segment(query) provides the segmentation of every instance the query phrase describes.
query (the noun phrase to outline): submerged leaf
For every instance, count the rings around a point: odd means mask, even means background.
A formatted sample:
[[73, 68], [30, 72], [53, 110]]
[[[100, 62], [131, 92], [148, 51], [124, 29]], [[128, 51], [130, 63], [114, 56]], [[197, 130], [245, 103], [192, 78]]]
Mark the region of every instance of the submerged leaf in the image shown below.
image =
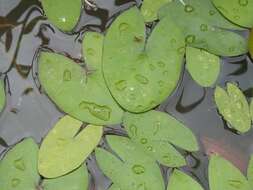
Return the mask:
[[252, 15], [253, 9], [253, 0], [212, 0], [212, 1], [218, 10], [227, 18], [233, 22], [244, 27], [248, 27], [249, 28], [253, 27], [253, 13]]
[[224, 56], [234, 56], [246, 53], [247, 51], [247, 44], [246, 40], [240, 35], [224, 29], [237, 29], [238, 27], [232, 24], [227, 21], [219, 14], [208, 0], [188, 0], [184, 6], [181, 2], [177, 0], [167, 4], [164, 8], [162, 8], [159, 16], [163, 20], [169, 19], [174, 21], [184, 34], [186, 43], [190, 46], [206, 50], [214, 54]]
[[107, 136], [107, 140], [112, 150], [118, 155], [116, 156], [103, 149], [99, 148], [96, 149], [96, 158], [98, 162], [99, 166], [106, 176], [112, 180], [114, 189], [126, 189], [137, 190], [143, 189], [148, 190], [165, 190], [163, 179], [159, 168], [156, 162], [139, 148], [135, 143], [131, 142], [128, 138], [124, 137], [114, 136]]
[[247, 173], [247, 177], [250, 184], [253, 189], [253, 155], [251, 155], [250, 160], [248, 166]]
[[146, 43], [145, 25], [144, 20], [139, 10], [135, 7], [134, 7], [121, 14], [113, 23], [107, 32], [104, 43], [103, 66], [104, 76], [108, 86], [112, 94], [116, 100], [122, 107], [131, 112], [143, 112], [152, 109], [166, 99], [174, 90], [178, 82], [181, 72], [185, 46], [183, 37], [177, 27], [169, 20], [163, 20], [157, 24]]
[[0, 82], [0, 113], [2, 111], [6, 103], [6, 99], [5, 90], [4, 84], [1, 80]]
[[39, 151], [39, 158], [38, 165], [39, 173], [45, 177], [49, 178], [53, 178], [64, 175], [73, 170], [79, 167], [82, 163], [89, 155], [98, 144], [102, 135], [103, 127], [99, 126], [89, 125], [80, 131], [82, 123], [79, 121], [69, 116], [66, 116], [61, 119], [58, 122], [55, 126], [49, 133], [43, 141]]
[[35, 190], [37, 184], [38, 184], [40, 177], [37, 172], [38, 147], [36, 143], [30, 138], [28, 138], [19, 143], [6, 153], [5, 157], [0, 161], [0, 184], [1, 190], [15, 190], [13, 189], [22, 190]]
[[186, 65], [189, 72], [194, 80], [200, 85], [204, 87], [209, 87], [213, 85], [217, 79], [219, 75], [220, 71], [220, 58], [217, 56], [209, 53], [204, 50], [199, 49], [190, 47], [187, 47], [186, 52]]
[[235, 85], [231, 83], [227, 83], [227, 93], [225, 90], [218, 86], [216, 87], [214, 96], [217, 107], [219, 111], [219, 112], [230, 125], [230, 127], [231, 127], [242, 133], [244, 133], [250, 130], [251, 126], [250, 109], [247, 101], [246, 98], [240, 89]]
[[239, 169], [234, 166], [228, 161], [221, 157], [217, 155], [214, 155], [210, 158], [208, 170], [209, 178], [209, 182], [210, 190], [240, 190], [251, 190], [249, 183], [245, 177], [240, 171]]
[[46, 15], [51, 22], [56, 26], [62, 30], [65, 31], [70, 31], [74, 28], [78, 21], [81, 14], [82, 5], [82, 1], [80, 0], [70, 0], [72, 1], [66, 0], [42, 0], [41, 2]]
[[39, 65], [39, 78], [42, 85], [46, 92], [59, 108], [70, 115], [82, 121], [98, 125], [102, 125], [117, 124], [121, 122], [123, 112], [111, 95], [105, 84], [101, 69], [102, 65], [101, 61], [102, 57], [103, 37], [101, 34], [93, 32], [88, 32], [85, 36], [83, 42], [83, 47], [84, 57], [87, 63], [86, 70], [71, 60], [61, 55], [43, 52], [40, 56]]
[[201, 188], [201, 185], [191, 177], [186, 174], [185, 173], [178, 170], [174, 170], [169, 179], [169, 181], [168, 185], [167, 190], [204, 190], [202, 186]]
[[180, 154], [174, 147], [175, 146], [183, 149], [189, 151], [198, 151], [198, 144], [196, 139], [193, 133], [186, 127], [180, 122], [171, 116], [167, 114], [161, 112], [155, 111], [150, 111], [145, 113], [140, 114], [136, 114], [126, 113], [123, 120], [123, 123], [132, 141], [139, 145], [144, 149], [146, 153], [155, 159], [162, 164], [171, 167], [179, 167], [187, 164], [184, 159]]

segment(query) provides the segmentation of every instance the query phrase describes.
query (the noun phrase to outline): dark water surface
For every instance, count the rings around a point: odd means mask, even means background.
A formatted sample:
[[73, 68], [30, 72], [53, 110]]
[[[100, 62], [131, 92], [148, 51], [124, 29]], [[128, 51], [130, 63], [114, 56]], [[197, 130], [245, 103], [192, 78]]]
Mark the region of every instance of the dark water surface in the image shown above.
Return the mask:
[[[4, 79], [7, 95], [7, 104], [5, 109], [0, 116], [0, 154], [2, 155], [9, 146], [14, 144], [26, 137], [32, 136], [39, 144], [46, 133], [51, 129], [58, 119], [62, 114], [43, 92], [38, 81], [36, 69], [37, 65], [36, 55], [40, 49], [45, 48], [64, 54], [76, 61], [77, 64], [83, 61], [81, 53], [81, 41], [85, 31], [90, 30], [104, 32], [116, 16], [121, 12], [135, 4], [140, 5], [141, 1], [127, 0], [97, 0], [97, 4], [99, 8], [96, 12], [88, 8], [84, 9], [79, 22], [72, 34], [67, 34], [63, 33], [51, 25], [43, 16], [43, 11], [39, 2], [35, 0], [0, 0], [0, 63], [1, 79]], [[184, 168], [187, 172], [193, 176], [208, 190], [207, 171], [208, 155], [216, 152], [232, 162], [245, 173], [250, 155], [253, 151], [253, 130], [244, 135], [239, 135], [228, 129], [225, 123], [217, 112], [213, 98], [214, 88], [203, 88], [197, 85], [191, 78], [189, 74], [185, 71], [177, 89], [174, 94], [170, 97], [158, 109], [171, 114], [191, 128], [199, 139], [201, 150], [197, 153], [190, 154], [184, 151], [190, 166]], [[253, 64], [248, 56], [244, 55], [236, 58], [227, 58], [223, 59], [221, 73], [219, 78], [217, 84], [224, 86], [229, 80], [238, 83], [241, 88], [249, 99], [253, 96]], [[110, 186], [110, 181], [105, 178], [99, 171], [95, 163], [94, 157], [92, 155], [88, 160], [88, 167], [92, 177], [90, 187], [90, 189], [104, 190]], [[105, 128], [105, 133], [116, 134], [125, 134], [119, 125], [115, 129], [109, 128]], [[161, 167], [165, 180], [169, 174], [169, 170], [165, 168]]]

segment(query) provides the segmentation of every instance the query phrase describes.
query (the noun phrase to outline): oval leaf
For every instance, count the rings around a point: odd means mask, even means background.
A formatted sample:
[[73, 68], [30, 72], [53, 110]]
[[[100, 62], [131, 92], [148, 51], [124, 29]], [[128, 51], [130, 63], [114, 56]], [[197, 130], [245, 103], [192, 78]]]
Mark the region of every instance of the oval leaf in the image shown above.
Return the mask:
[[66, 116], [61, 119], [58, 122], [52, 130], [51, 130], [43, 141], [39, 151], [39, 161], [38, 165], [39, 173], [45, 177], [49, 178], [53, 178], [61, 176], [68, 173], [73, 170], [79, 167], [83, 162], [89, 155], [97, 145], [101, 138], [103, 130], [102, 126], [89, 125], [83, 129], [81, 129], [82, 122], [68, 116]]
[[82, 4], [82, 0], [71, 0], [73, 1], [65, 0], [53, 0], [55, 1], [49, 0], [42, 0], [41, 3], [46, 15], [51, 22], [60, 29], [64, 31], [70, 31], [74, 28], [77, 23], [81, 13]]
[[[181, 34], [177, 28], [172, 22], [165, 20], [158, 23], [145, 45], [145, 27], [143, 18], [138, 9], [134, 7], [119, 16], [109, 29], [106, 35], [104, 44], [103, 67], [104, 75], [108, 86], [113, 96], [122, 107], [131, 112], [141, 112], [149, 110], [161, 103], [164, 100], [173, 92], [178, 82], [182, 67], [182, 63], [184, 52], [184, 43]], [[174, 35], [167, 35], [170, 33]]]
[[177, 167], [185, 165], [186, 163], [183, 157], [177, 151], [174, 146], [181, 148], [188, 151], [198, 151], [198, 144], [196, 139], [193, 133], [186, 127], [180, 122], [171, 116], [167, 114], [161, 112], [155, 111], [150, 111], [145, 113], [140, 114], [136, 114], [126, 113], [123, 120], [123, 123], [132, 141], [142, 147], [146, 152], [148, 154], [154, 158], [162, 164], [171, 167]]
[[88, 73], [87, 71], [76, 63], [69, 59], [64, 57], [64, 56], [52, 53], [41, 53], [39, 63], [39, 78], [42, 85], [48, 95], [56, 104], [61, 110], [82, 121], [98, 125], [102, 125], [117, 124], [121, 122], [123, 112], [122, 110], [115, 101], [107, 88], [102, 75], [101, 66], [103, 40], [103, 36], [97, 33], [90, 32], [86, 34], [84, 38], [83, 45], [84, 56], [87, 63], [86, 69], [89, 69]]
[[12, 190], [16, 189], [21, 190], [32, 190], [36, 189], [36, 185], [39, 183], [40, 177], [37, 172], [38, 147], [36, 143], [30, 137], [17, 144], [10, 150], [6, 154], [0, 162], [0, 174], [1, 178], [0, 183], [1, 190]]
[[251, 190], [251, 188], [247, 180], [244, 176], [240, 171], [239, 169], [234, 166], [228, 161], [221, 157], [217, 155], [212, 155], [214, 156], [211, 156], [208, 169], [209, 181], [210, 190], [226, 190]]
[[161, 190], [165, 189], [163, 179], [161, 175], [160, 170], [156, 162], [145, 153], [134, 143], [129, 140], [128, 138], [116, 136], [107, 136], [107, 140], [112, 150], [118, 155], [116, 156], [101, 148], [96, 149], [96, 158], [100, 167], [106, 176], [110, 178], [115, 186], [115, 188], [137, 190], [141, 189], [150, 190]]
[[230, 125], [229, 127], [236, 129], [239, 133], [244, 133], [250, 130], [251, 126], [251, 122], [250, 111], [248, 103], [245, 96], [244, 95], [240, 89], [235, 85], [231, 83], [227, 83], [227, 93], [225, 90], [218, 86], [216, 87], [214, 96], [217, 107], [219, 112], [223, 117]]
[[219, 75], [220, 71], [220, 58], [217, 56], [209, 53], [204, 50], [199, 49], [190, 47], [187, 47], [186, 52], [186, 65], [189, 72], [194, 80], [200, 85], [204, 87], [209, 87], [213, 85], [216, 81]]
[[250, 184], [253, 189], [253, 155], [251, 155], [250, 160], [248, 166], [247, 173], [247, 177]]
[[4, 84], [1, 80], [0, 82], [0, 112], [3, 110], [6, 102], [6, 99], [5, 90]]

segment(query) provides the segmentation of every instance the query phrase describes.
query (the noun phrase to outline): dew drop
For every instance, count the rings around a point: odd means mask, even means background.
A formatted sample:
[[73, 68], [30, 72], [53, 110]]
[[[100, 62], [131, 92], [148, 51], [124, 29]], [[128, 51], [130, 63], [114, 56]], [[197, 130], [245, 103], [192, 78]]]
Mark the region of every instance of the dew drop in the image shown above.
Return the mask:
[[235, 15], [234, 18], [235, 20], [239, 20], [240, 18], [240, 16], [239, 15]]
[[147, 188], [145, 184], [146, 183], [140, 183], [142, 184], [138, 184], [137, 189], [138, 190], [147, 190]]
[[149, 141], [145, 138], [141, 138], [140, 142], [142, 143], [140, 144], [145, 144]]
[[237, 109], [242, 109], [243, 107], [243, 103], [241, 101], [237, 101], [236, 104]]
[[159, 67], [164, 68], [165, 67], [165, 63], [163, 61], [159, 61], [157, 64]]
[[131, 134], [131, 135], [136, 137], [137, 135], [137, 127], [136, 126], [132, 124], [129, 129]]
[[135, 78], [139, 83], [144, 84], [148, 84], [149, 82], [149, 81], [145, 76], [138, 74], [134, 76], [136, 77]]
[[87, 50], [87, 54], [91, 56], [94, 56], [95, 54], [95, 50], [91, 48], [88, 48]]
[[159, 121], [155, 122], [155, 123], [153, 135], [155, 135], [159, 132], [161, 125], [161, 123], [162, 122]]
[[121, 80], [115, 83], [115, 85], [117, 90], [122, 91], [126, 89], [127, 85], [127, 81], [123, 80]]
[[166, 70], [164, 72], [163, 70], [163, 75], [166, 76], [170, 73]]
[[187, 35], [185, 39], [185, 42], [188, 44], [192, 44], [195, 40], [195, 36], [193, 35]]
[[177, 52], [180, 54], [184, 54], [185, 52], [185, 47], [181, 47], [177, 49]]
[[70, 81], [71, 79], [71, 72], [67, 69], [65, 70], [64, 71], [63, 76], [63, 80], [66, 81]]
[[128, 30], [129, 26], [129, 24], [125, 23], [121, 23], [119, 26], [120, 33], [121, 32], [123, 32]]
[[20, 183], [21, 182], [20, 179], [16, 178], [13, 178], [11, 181], [11, 185], [13, 188], [17, 187]]
[[159, 81], [158, 82], [158, 83], [160, 87], [164, 87], [165, 86], [165, 82], [161, 80]]
[[153, 147], [152, 146], [148, 146], [147, 149], [149, 151], [153, 151]]
[[149, 64], [149, 68], [152, 72], [153, 71], [155, 70], [155, 66], [153, 64]]
[[25, 164], [23, 158], [20, 158], [16, 160], [15, 159], [14, 164], [15, 168], [17, 168], [19, 170], [24, 171], [26, 169]]
[[190, 5], [185, 5], [185, 9], [184, 7], [185, 12], [191, 13], [190, 12], [194, 11], [194, 8]]
[[210, 14], [211, 16], [215, 14], [215, 11], [214, 10], [210, 10], [209, 12], [209, 16]]
[[145, 172], [145, 168], [143, 166], [139, 165], [135, 165], [132, 167], [132, 171], [136, 174], [139, 175], [144, 173]]
[[208, 30], [208, 26], [205, 24], [201, 24], [200, 26], [200, 30], [203, 31], [207, 31]]
[[248, 4], [248, 0], [239, 0], [239, 5], [242, 6], [247, 6]]

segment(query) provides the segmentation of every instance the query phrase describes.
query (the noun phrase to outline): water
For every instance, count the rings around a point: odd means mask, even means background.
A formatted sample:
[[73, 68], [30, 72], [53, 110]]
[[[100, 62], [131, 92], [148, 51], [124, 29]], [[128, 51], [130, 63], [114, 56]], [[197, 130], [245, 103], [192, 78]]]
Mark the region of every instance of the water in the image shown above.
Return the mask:
[[[55, 28], [42, 16], [43, 12], [40, 5], [39, 1], [33, 0], [11, 0], [13, 1], [0, 0], [0, 70], [5, 72], [0, 77], [5, 80], [8, 101], [5, 110], [1, 113], [0, 120], [0, 153], [3, 153], [9, 146], [14, 144], [25, 137], [31, 136], [35, 138], [38, 143], [53, 126], [59, 118], [63, 115], [44, 93], [38, 82], [37, 71], [36, 58], [38, 50], [42, 48], [52, 49], [55, 52], [60, 52], [73, 59], [78, 64], [82, 64], [81, 49], [81, 42], [84, 32], [88, 30], [103, 32], [120, 12], [135, 4], [140, 5], [140, 1], [126, 0], [97, 0], [97, 4], [99, 8], [96, 12], [90, 9], [84, 10], [77, 26], [73, 34], [65, 34]], [[227, 159], [231, 161], [245, 173], [248, 162], [249, 156], [253, 151], [253, 130], [244, 135], [239, 135], [228, 129], [225, 123], [217, 112], [213, 98], [213, 88], [203, 88], [197, 85], [191, 78], [187, 71], [185, 71], [178, 87], [174, 94], [156, 109], [164, 111], [171, 114], [191, 128], [199, 139], [201, 150], [197, 153], [190, 154], [183, 151], [189, 163], [189, 167], [185, 167], [184, 170], [193, 176], [208, 190], [207, 175], [207, 171], [208, 155], [217, 152]], [[223, 86], [229, 81], [235, 81], [245, 93], [249, 99], [253, 96], [253, 65], [248, 55], [238, 57], [232, 58], [227, 58], [223, 60], [221, 74], [217, 83]], [[95, 164], [94, 154], [87, 161], [89, 170], [92, 175], [90, 189], [105, 189], [110, 185], [110, 181], [104, 177]], [[125, 133], [119, 125], [115, 128], [108, 127], [105, 131], [106, 134], [118, 134], [125, 135]], [[166, 181], [170, 170], [162, 166], [161, 170]], [[124, 84], [119, 84], [119, 88], [124, 88]], [[14, 186], [19, 181], [13, 181]]]

